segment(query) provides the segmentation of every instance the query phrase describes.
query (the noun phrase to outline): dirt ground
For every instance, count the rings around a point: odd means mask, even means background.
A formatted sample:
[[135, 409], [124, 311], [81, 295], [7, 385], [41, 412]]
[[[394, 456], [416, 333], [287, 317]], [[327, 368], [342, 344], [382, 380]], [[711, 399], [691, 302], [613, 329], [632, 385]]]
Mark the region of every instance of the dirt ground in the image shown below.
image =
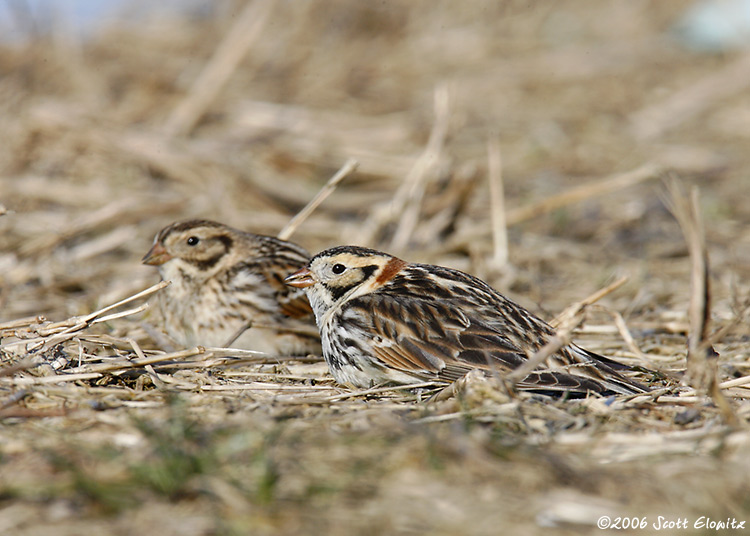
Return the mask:
[[[750, 51], [696, 52], [677, 40], [675, 26], [691, 3], [678, 1], [372, 2], [325, 0], [314, 2], [217, 2], [196, 12], [117, 20], [82, 37], [63, 25], [44, 25], [14, 11], [25, 38], [0, 44], [0, 533], [9, 535], [430, 534], [597, 534], [637, 525], [630, 533], [718, 533], [716, 522], [750, 525], [750, 377], [747, 305], [750, 294]], [[646, 370], [634, 376], [660, 390], [656, 396], [561, 401], [535, 397], [507, 398], [489, 385], [466, 385], [458, 396], [435, 402], [427, 390], [385, 389], [357, 392], [333, 384], [320, 357], [260, 359], [241, 352], [163, 347], [147, 304], [153, 293], [101, 311], [159, 282], [155, 269], [139, 264], [158, 229], [177, 219], [204, 217], [275, 236], [350, 157], [360, 164], [291, 236], [311, 251], [349, 242], [385, 250], [409, 260], [447, 265], [472, 272], [547, 320], [622, 276], [626, 283], [589, 308], [574, 340], [590, 349]], [[718, 380], [729, 405], [723, 412], [710, 398], [678, 383], [686, 366], [692, 264], [681, 228], [667, 206], [669, 179], [687, 193], [697, 187], [711, 270], [710, 334], [717, 332]]]

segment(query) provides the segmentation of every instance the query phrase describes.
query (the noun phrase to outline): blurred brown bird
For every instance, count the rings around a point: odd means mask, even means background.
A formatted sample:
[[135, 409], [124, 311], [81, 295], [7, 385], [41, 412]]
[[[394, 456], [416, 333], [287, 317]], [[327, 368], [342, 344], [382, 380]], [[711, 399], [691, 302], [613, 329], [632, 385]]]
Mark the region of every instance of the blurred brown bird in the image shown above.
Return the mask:
[[320, 351], [320, 343], [310, 306], [303, 292], [286, 286], [283, 281], [285, 275], [304, 266], [309, 258], [308, 253], [298, 245], [271, 237], [243, 232], [217, 222], [206, 220], [190, 220], [170, 224], [157, 234], [152, 247], [143, 259], [142, 263], [157, 266], [163, 280], [171, 281], [171, 285], [160, 292], [158, 299], [165, 331], [178, 343], [187, 347], [198, 345], [217, 347], [230, 346], [284, 355], [302, 355]]

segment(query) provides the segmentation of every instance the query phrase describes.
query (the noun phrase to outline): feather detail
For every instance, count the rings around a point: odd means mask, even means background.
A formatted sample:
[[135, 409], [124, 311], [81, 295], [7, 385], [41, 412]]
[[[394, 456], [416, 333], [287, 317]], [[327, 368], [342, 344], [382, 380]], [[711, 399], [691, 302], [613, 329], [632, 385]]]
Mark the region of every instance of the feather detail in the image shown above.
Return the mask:
[[[434, 265], [412, 264], [383, 253], [351, 246], [345, 246], [318, 253], [306, 267], [315, 283], [305, 286], [323, 337], [324, 355], [335, 378], [344, 383], [366, 386], [374, 382], [392, 381], [407, 383], [421, 380], [454, 381], [473, 369], [503, 375], [523, 364], [554, 335], [554, 330], [545, 322], [505, 297], [481, 280], [459, 271]], [[548, 394], [565, 392], [578, 397], [590, 392], [629, 394], [647, 391], [645, 387], [619, 373], [629, 367], [571, 344], [560, 350], [518, 384], [519, 388]]]
[[[306, 251], [295, 244], [271, 237], [242, 232], [217, 222], [205, 220], [189, 220], [167, 226], [158, 233], [153, 246], [143, 261], [158, 266], [161, 277], [173, 283], [161, 292], [158, 298], [165, 331], [181, 345], [225, 346], [230, 340], [233, 346], [274, 353], [298, 355], [320, 350], [318, 338], [305, 333], [313, 326], [312, 310], [303, 292], [285, 285], [283, 281], [287, 274], [304, 266], [309, 257]], [[239, 332], [241, 336], [233, 341]]]

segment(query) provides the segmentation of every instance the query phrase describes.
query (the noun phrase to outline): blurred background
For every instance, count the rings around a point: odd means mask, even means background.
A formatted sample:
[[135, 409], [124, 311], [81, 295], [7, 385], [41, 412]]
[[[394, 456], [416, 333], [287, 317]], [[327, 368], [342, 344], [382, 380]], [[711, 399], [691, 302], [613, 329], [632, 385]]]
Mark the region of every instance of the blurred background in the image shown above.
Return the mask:
[[[312, 252], [345, 242], [383, 249], [409, 260], [444, 264], [474, 273], [546, 319], [621, 275], [629, 282], [601, 303], [622, 314], [653, 368], [683, 369], [691, 265], [682, 232], [663, 202], [665, 176], [679, 179], [686, 189], [698, 186], [712, 266], [713, 318], [719, 324], [735, 318], [737, 297], [748, 295], [750, 276], [750, 3], [745, 1], [625, 0], [359, 2], [348, 0], [252, 1], [119, 1], [6, 0], [0, 10], [0, 322], [38, 315], [57, 321], [120, 300], [158, 281], [155, 269], [139, 264], [157, 231], [175, 219], [212, 218], [245, 230], [276, 235], [350, 157], [360, 165], [291, 237]], [[578, 458], [562, 458], [525, 443], [527, 430], [445, 428], [436, 436], [417, 434], [392, 413], [368, 423], [347, 421], [344, 430], [373, 430], [366, 441], [388, 450], [394, 429], [412, 438], [397, 445], [390, 469], [409, 462], [411, 447], [433, 451], [432, 462], [385, 480], [363, 444], [350, 456], [336, 437], [312, 426], [313, 458], [331, 455], [339, 466], [295, 466], [296, 442], [287, 442], [266, 477], [283, 484], [269, 500], [260, 490], [248, 512], [236, 506], [247, 498], [216, 486], [217, 510], [196, 508], [196, 534], [225, 534], [211, 520], [240, 510], [248, 528], [267, 533], [279, 527], [302, 532], [320, 508], [334, 516], [313, 526], [344, 535], [352, 522], [365, 533], [399, 530], [492, 533], [504, 522], [529, 532], [556, 524], [559, 488], [618, 499], [618, 480], [626, 475], [641, 510], [711, 507], [716, 514], [744, 512], [740, 499], [747, 463], [718, 468], [709, 456], [689, 463], [692, 477], [711, 475], [717, 485], [682, 502], [669, 498], [668, 488], [654, 488], [653, 466], [619, 466], [591, 474]], [[633, 362], [608, 313], [594, 309], [579, 339], [594, 350]], [[747, 322], [716, 347], [734, 374], [747, 374]], [[61, 516], [98, 515], [112, 505], [85, 485]], [[299, 491], [343, 467], [349, 472], [309, 505]], [[127, 449], [133, 422], [125, 417], [95, 437], [125, 436], [117, 448]], [[506, 433], [532, 450], [521, 454], [492, 442]], [[169, 497], [171, 519], [194, 512], [190, 503]], [[249, 412], [243, 429], [269, 429], [264, 417]], [[227, 396], [227, 408], [200, 418], [215, 423], [238, 409]], [[301, 508], [296, 523], [283, 524], [281, 511], [293, 504]], [[148, 341], [135, 322], [119, 328], [121, 335]], [[457, 501], [455, 507], [427, 496], [424, 486]], [[330, 505], [345, 496], [351, 510], [347, 515]], [[486, 482], [489, 477], [508, 483], [509, 495]], [[660, 475], [688, 474], [688, 466], [678, 464]], [[139, 510], [145, 524], [166, 514]], [[0, 467], [6, 477], [32, 464]], [[673, 429], [672, 414], [652, 430]], [[97, 387], [85, 385], [86, 396], [99, 397]], [[477, 502], [461, 492], [483, 490]], [[50, 521], [58, 510], [43, 510]]]
[[[552, 309], [593, 290], [616, 271], [628, 272], [642, 292], [659, 292], [666, 278], [649, 288], [653, 267], [669, 272], [672, 259], [687, 254], [679, 230], [659, 199], [660, 177], [669, 171], [702, 188], [702, 203], [710, 229], [717, 269], [747, 274], [748, 250], [747, 167], [750, 114], [747, 30], [737, 13], [700, 15], [708, 8], [682, 1], [646, 2], [455, 2], [365, 3], [342, 1], [310, 2], [147, 2], [13, 1], [1, 4], [0, 81], [0, 187], [7, 216], [0, 218], [1, 316], [6, 319], [33, 314], [63, 315], [131, 293], [155, 278], [154, 270], [138, 265], [154, 234], [172, 220], [201, 216], [260, 233], [276, 234], [348, 158], [357, 158], [360, 167], [293, 237], [313, 252], [339, 243], [355, 243], [388, 250], [418, 261], [441, 262], [472, 271], [509, 291]], [[509, 231], [508, 254], [497, 253], [493, 241], [488, 176], [488, 153], [499, 156]], [[630, 173], [624, 182], [607, 183], [613, 176]]]

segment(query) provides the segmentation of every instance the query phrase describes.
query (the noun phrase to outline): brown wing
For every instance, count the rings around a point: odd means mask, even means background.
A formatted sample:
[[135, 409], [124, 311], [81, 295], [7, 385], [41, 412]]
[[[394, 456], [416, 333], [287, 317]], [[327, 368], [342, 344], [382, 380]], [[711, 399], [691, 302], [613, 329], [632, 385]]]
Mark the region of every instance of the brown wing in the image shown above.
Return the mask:
[[299, 293], [287, 301], [284, 297], [279, 297], [277, 296], [282, 313], [287, 316], [293, 318], [304, 318], [312, 316], [313, 313], [308, 300], [304, 293]]
[[[465, 312], [471, 308], [458, 309], [448, 300], [435, 300], [413, 296], [396, 299], [388, 293], [374, 293], [355, 298], [351, 303], [354, 314], [345, 314], [345, 320], [357, 324], [370, 319], [371, 325], [360, 325], [364, 331], [373, 334], [371, 345], [373, 355], [387, 366], [421, 378], [454, 381], [473, 369], [481, 369], [490, 373], [504, 375], [527, 360], [526, 352], [517, 346], [497, 325]], [[631, 393], [643, 391], [637, 385], [613, 371], [604, 372], [591, 363], [578, 363], [553, 369], [542, 368], [530, 374], [518, 384], [518, 388], [546, 393], [563, 392], [583, 394], [589, 392], [612, 393]], [[378, 311], [377, 315], [356, 313], [357, 309], [365, 311]]]
[[[437, 301], [415, 299], [397, 300], [386, 294], [373, 293], [353, 299], [343, 321], [360, 324], [366, 319], [371, 319], [371, 326], [360, 325], [362, 329], [373, 334], [371, 346], [375, 356], [388, 366], [405, 372], [435, 376], [448, 380], [455, 380], [474, 368], [506, 372], [520, 365], [525, 359], [523, 353], [501, 333], [455, 309]], [[356, 313], [357, 309], [367, 311], [377, 311], [377, 315]]]
[[[589, 392], [605, 393], [606, 392], [621, 392], [621, 391], [612, 390], [607, 386], [589, 377], [557, 370], [542, 370], [531, 373], [518, 384], [518, 389], [548, 394], [559, 393], [585, 394]], [[622, 392], [624, 394], [633, 392], [629, 390]]]
[[312, 310], [308, 300], [303, 290], [286, 285], [283, 280], [290, 274], [298, 270], [307, 264], [309, 256], [305, 250], [294, 244], [269, 237], [263, 237], [263, 242], [261, 249], [263, 256], [258, 262], [258, 269], [274, 292], [276, 299], [283, 314], [292, 318], [304, 318], [312, 315]]
[[558, 367], [568, 374], [577, 378], [582, 378], [596, 382], [605, 387], [606, 391], [624, 394], [631, 394], [648, 392], [649, 388], [621, 374], [617, 370], [628, 370], [627, 366], [579, 347], [571, 343], [559, 352], [563, 357], [564, 363]]

